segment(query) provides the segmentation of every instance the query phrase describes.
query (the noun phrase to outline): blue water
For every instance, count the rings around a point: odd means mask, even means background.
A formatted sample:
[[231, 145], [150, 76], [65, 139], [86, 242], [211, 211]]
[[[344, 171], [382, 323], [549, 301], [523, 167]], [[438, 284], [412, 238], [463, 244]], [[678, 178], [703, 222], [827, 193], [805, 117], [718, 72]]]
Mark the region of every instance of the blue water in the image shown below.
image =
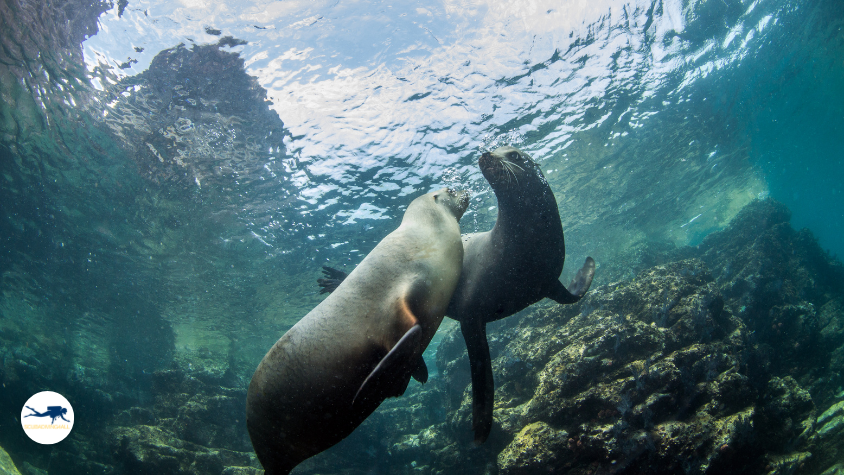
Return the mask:
[[[350, 269], [398, 224], [406, 205], [417, 195], [445, 186], [470, 189], [474, 198], [460, 225], [463, 232], [485, 231], [495, 222], [495, 198], [476, 166], [478, 154], [502, 144], [518, 145], [538, 161], [557, 196], [570, 258], [560, 280], [568, 281], [586, 254], [598, 261], [595, 286], [634, 274], [621, 256], [641, 243], [694, 246], [755, 198], [773, 197], [790, 207], [794, 228], [808, 227], [826, 251], [844, 256], [844, 5], [838, 0], [757, 0], [537, 2], [442, 2], [430, 3], [264, 1], [214, 2], [132, 1], [111, 5], [44, 7], [20, 1], [4, 7], [0, 77], [3, 99], [0, 144], [0, 275], [0, 339], [11, 340], [33, 331], [30, 357], [93, 388], [120, 373], [123, 397], [133, 401], [149, 397], [149, 373], [173, 365], [203, 366], [246, 382], [266, 349], [321, 299], [314, 283], [323, 264]], [[436, 344], [425, 355], [432, 361]]]
[[[633, 154], [651, 155], [649, 172], [659, 168], [653, 162], [686, 155], [706, 156], [715, 171], [744, 160], [760, 183], [748, 191], [766, 193], [792, 206], [797, 225], [812, 225], [824, 246], [838, 253], [842, 247], [834, 227], [839, 218], [820, 209], [837, 209], [835, 186], [809, 185], [810, 177], [835, 177], [841, 155], [835, 139], [841, 116], [840, 32], [833, 4], [789, 2], [708, 2], [684, 6], [678, 2], [606, 2], [566, 8], [444, 5], [425, 6], [319, 4], [274, 6], [247, 3], [186, 6], [170, 2], [132, 4], [119, 15], [116, 7], [100, 17], [101, 32], [86, 41], [83, 49], [89, 69], [106, 70], [118, 77], [141, 73], [159, 51], [174, 45], [212, 43], [228, 34], [246, 43], [223, 49], [242, 56], [247, 74], [254, 76], [291, 136], [284, 140], [299, 214], [276, 221], [269, 209], [251, 216], [271, 224], [249, 224], [249, 231], [274, 241], [288, 230], [306, 228], [313, 247], [344, 246], [346, 229], [362, 224], [377, 227], [400, 213], [403, 198], [448, 183], [486, 191], [473, 161], [478, 150], [506, 141], [522, 144], [551, 170], [574, 174], [594, 172], [589, 167], [635, 142], [628, 134], [650, 137], [668, 133], [657, 125], [660, 120], [689, 120], [688, 141], [658, 153], [635, 146]], [[623, 206], [641, 199], [638, 193], [575, 206], [592, 206], [604, 214], [610, 201]], [[586, 167], [562, 151], [572, 146], [592, 147]], [[674, 209], [668, 219], [694, 218], [696, 208], [685, 199], [687, 209]], [[187, 164], [199, 188], [208, 173]], [[724, 218], [712, 218], [705, 229], [723, 224]], [[694, 128], [694, 121], [713, 121], [702, 130]], [[786, 186], [777, 176], [803, 181]], [[696, 191], [699, 196], [713, 191], [715, 184]], [[691, 236], [669, 236], [673, 241], [694, 240]]]

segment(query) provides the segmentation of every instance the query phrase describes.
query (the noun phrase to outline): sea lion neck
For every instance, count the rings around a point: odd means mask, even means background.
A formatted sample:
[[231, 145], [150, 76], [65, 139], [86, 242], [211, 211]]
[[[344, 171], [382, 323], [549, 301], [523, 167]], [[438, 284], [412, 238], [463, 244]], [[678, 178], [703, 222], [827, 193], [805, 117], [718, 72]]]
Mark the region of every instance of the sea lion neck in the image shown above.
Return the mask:
[[[551, 232], [555, 229], [562, 229], [556, 201], [550, 189], [545, 184], [545, 189], [539, 193], [522, 190], [512, 190], [497, 193], [498, 201], [498, 214], [496, 222], [490, 233], [494, 236], [498, 234], [511, 235], [529, 235], [535, 232], [540, 233]], [[539, 183], [532, 183], [531, 186], [539, 186]]]

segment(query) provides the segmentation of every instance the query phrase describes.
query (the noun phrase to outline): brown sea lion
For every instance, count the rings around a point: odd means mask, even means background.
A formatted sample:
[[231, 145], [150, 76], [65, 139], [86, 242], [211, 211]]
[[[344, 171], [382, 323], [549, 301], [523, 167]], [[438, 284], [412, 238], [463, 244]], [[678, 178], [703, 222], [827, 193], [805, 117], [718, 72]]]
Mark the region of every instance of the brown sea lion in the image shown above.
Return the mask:
[[376, 409], [385, 398], [403, 394], [421, 356], [440, 324], [460, 274], [463, 251], [458, 222], [468, 204], [468, 193], [442, 190], [418, 197], [409, 206], [399, 227], [382, 240], [328, 297], [283, 335], [264, 357], [253, 375], [247, 394], [247, 425], [254, 448], [268, 475], [287, 474], [302, 461], [334, 445], [346, 437]]
[[[483, 443], [489, 435], [493, 418], [494, 386], [491, 363], [486, 335], [486, 324], [511, 315], [546, 297], [563, 304], [575, 303], [589, 290], [595, 271], [595, 261], [589, 256], [567, 289], [558, 280], [563, 268], [565, 257], [564, 235], [555, 197], [539, 167], [527, 154], [514, 147], [504, 146], [483, 154], [478, 160], [481, 171], [493, 189], [498, 201], [498, 217], [493, 229], [487, 232], [468, 234], [463, 237], [464, 255], [460, 280], [445, 315], [460, 322], [470, 361], [473, 393], [473, 427], [476, 443]], [[345, 276], [344, 272], [324, 267], [326, 278], [318, 280], [324, 291], [331, 291]], [[420, 374], [425, 367], [420, 365]]]

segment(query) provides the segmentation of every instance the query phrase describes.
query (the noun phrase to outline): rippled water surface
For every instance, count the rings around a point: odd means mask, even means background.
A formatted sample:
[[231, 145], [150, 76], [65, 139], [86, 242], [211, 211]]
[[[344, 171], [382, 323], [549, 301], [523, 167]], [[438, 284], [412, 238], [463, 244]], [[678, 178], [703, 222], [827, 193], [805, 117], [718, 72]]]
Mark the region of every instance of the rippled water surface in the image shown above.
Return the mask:
[[597, 259], [596, 286], [635, 275], [630, 257], [648, 246], [693, 245], [728, 222], [748, 201], [770, 195], [792, 208], [794, 227], [809, 226], [825, 249], [844, 255], [844, 150], [844, 9], [838, 0], [449, 1], [439, 2], [249, 1], [230, 2], [121, 0], [114, 5], [3, 3], [2, 112], [0, 217], [3, 308], [34, 327], [39, 342], [103, 378], [117, 367], [126, 374], [145, 374], [172, 360], [226, 357], [239, 377], [247, 378], [267, 347], [320, 300], [315, 283], [321, 264], [350, 268], [397, 225], [407, 204], [419, 194], [448, 185], [472, 190], [472, 202], [461, 222], [463, 232], [488, 230], [496, 220], [495, 198], [476, 166], [479, 154], [504, 143], [519, 146], [538, 161], [558, 199], [569, 259], [561, 280], [568, 281], [586, 254]]

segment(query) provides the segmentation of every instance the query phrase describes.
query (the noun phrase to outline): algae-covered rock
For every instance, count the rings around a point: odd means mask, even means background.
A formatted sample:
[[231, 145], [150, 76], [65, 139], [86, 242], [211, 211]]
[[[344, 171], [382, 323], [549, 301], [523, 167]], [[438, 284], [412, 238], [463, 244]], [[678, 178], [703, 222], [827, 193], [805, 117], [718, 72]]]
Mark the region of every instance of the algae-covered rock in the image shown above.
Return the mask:
[[48, 475], [47, 471], [38, 468], [34, 466], [27, 462], [22, 463], [22, 470], [24, 475]]
[[828, 468], [827, 470], [823, 471], [821, 475], [844, 475], [844, 463], [838, 463], [833, 466]]
[[542, 422], [535, 422], [526, 426], [515, 436], [513, 440], [498, 456], [498, 464], [501, 474], [518, 474], [545, 473], [558, 470], [568, 461], [574, 457], [566, 448], [569, 440], [568, 435], [565, 431], [556, 430]]
[[768, 457], [769, 462], [765, 467], [766, 473], [781, 474], [789, 474], [805, 472], [807, 465], [811, 460], [812, 456], [811, 452], [792, 452], [785, 454], [773, 454]]
[[[664, 473], [833, 474], [840, 470], [844, 444], [844, 277], [839, 263], [820, 251], [809, 235], [789, 228], [787, 210], [770, 200], [751, 203], [727, 229], [711, 234], [698, 247], [649, 253], [650, 266], [631, 278], [594, 288], [576, 305], [542, 304], [487, 326], [496, 391], [493, 427], [488, 442], [476, 447], [472, 441], [472, 398], [468, 359], [459, 326], [446, 320], [436, 356], [437, 371], [424, 386], [412, 381], [405, 396], [389, 399], [346, 440], [297, 467], [299, 474], [395, 473], [400, 474]], [[245, 382], [227, 362], [214, 360], [207, 364], [187, 353], [173, 367], [146, 374], [155, 399], [117, 411], [108, 430], [107, 457], [82, 437], [55, 451], [51, 462], [82, 473], [260, 474], [244, 424]], [[22, 350], [6, 361], [26, 363], [31, 356]]]
[[[654, 264], [631, 279], [595, 288], [577, 305], [544, 305], [487, 326], [496, 387], [493, 429], [487, 442], [478, 448], [471, 445], [472, 395], [465, 347], [458, 328], [453, 326], [441, 340], [436, 358], [440, 375], [421, 390], [384, 404], [397, 427], [384, 420], [349, 437], [377, 442], [376, 430], [386, 427], [397, 440], [385, 454], [396, 473], [783, 473], [819, 473], [835, 465], [844, 438], [837, 399], [844, 382], [837, 370], [844, 361], [841, 281], [836, 281], [841, 265], [818, 251], [816, 243], [787, 225], [788, 211], [773, 201], [760, 201], [748, 206], [726, 230], [713, 234], [697, 247], [665, 252], [662, 263], [654, 253]], [[445, 420], [431, 418], [425, 407], [445, 408]], [[329, 464], [305, 473], [338, 473]]]
[[0, 446], [0, 475], [21, 475], [8, 453]]
[[108, 445], [116, 465], [121, 472], [189, 474], [217, 474], [221, 473], [248, 474], [260, 466], [252, 451], [245, 425], [244, 411], [246, 390], [242, 388], [228, 388], [223, 385], [233, 379], [225, 374], [215, 375], [202, 369], [192, 372], [177, 369], [157, 371], [151, 375], [153, 391], [157, 394], [153, 404], [146, 407], [132, 407], [119, 413], [116, 418], [117, 424], [108, 433]]
[[121, 465], [124, 472], [137, 473], [202, 474], [220, 473], [227, 467], [236, 467], [239, 471], [245, 467], [255, 467], [257, 462], [253, 454], [222, 449], [210, 449], [180, 439], [171, 432], [157, 427], [139, 425], [131, 427], [119, 427], [110, 432], [109, 445], [115, 457]]
[[803, 444], [814, 427], [815, 408], [810, 393], [799, 385], [790, 375], [783, 377], [773, 377], [768, 384], [759, 406], [760, 410], [755, 422], [763, 436], [761, 440], [766, 446], [773, 450], [785, 450], [796, 445]]
[[264, 475], [264, 470], [259, 468], [251, 467], [239, 467], [231, 466], [223, 469], [220, 475]]
[[841, 401], [833, 406], [817, 418], [817, 423], [820, 427], [817, 432], [817, 435], [822, 438], [829, 438], [841, 434], [844, 429], [844, 401]]
[[[683, 469], [688, 472], [703, 473], [722, 464], [733, 463], [731, 453], [744, 450], [754, 439], [754, 401], [761, 397], [748, 378], [741, 354], [747, 349], [744, 325], [723, 313], [723, 300], [703, 262], [693, 259], [656, 267], [641, 274], [633, 281], [595, 289], [580, 306], [558, 306], [535, 312], [507, 331], [514, 336], [501, 355], [494, 359], [494, 369], [505, 363], [506, 355], [518, 355], [529, 363], [520, 383], [530, 385], [528, 399], [516, 408], [506, 408], [504, 401], [518, 401], [520, 397], [509, 394], [519, 388], [503, 378], [496, 406], [496, 423], [505, 433], [540, 422], [568, 434], [572, 442], [565, 447], [576, 455], [570, 463], [573, 468], [594, 464], [637, 470], [647, 467], [668, 471], [679, 469], [678, 461], [697, 454]], [[498, 458], [500, 468], [515, 466], [511, 456]], [[532, 386], [530, 372], [537, 376]]]
[[[754, 335], [757, 343], [764, 346], [774, 371], [789, 371], [800, 375], [796, 379], [803, 385], [820, 378], [819, 373], [829, 370], [830, 357], [844, 342], [842, 329], [841, 297], [844, 292], [844, 266], [822, 250], [809, 230], [795, 231], [788, 223], [790, 212], [783, 205], [772, 200], [758, 200], [746, 205], [726, 229], [708, 235], [697, 248], [686, 248], [677, 253], [684, 255], [697, 254], [713, 271], [729, 312], [740, 318]], [[844, 369], [839, 362], [835, 373], [839, 385], [844, 383], [840, 370]], [[822, 396], [826, 399], [834, 388], [830, 385]]]

